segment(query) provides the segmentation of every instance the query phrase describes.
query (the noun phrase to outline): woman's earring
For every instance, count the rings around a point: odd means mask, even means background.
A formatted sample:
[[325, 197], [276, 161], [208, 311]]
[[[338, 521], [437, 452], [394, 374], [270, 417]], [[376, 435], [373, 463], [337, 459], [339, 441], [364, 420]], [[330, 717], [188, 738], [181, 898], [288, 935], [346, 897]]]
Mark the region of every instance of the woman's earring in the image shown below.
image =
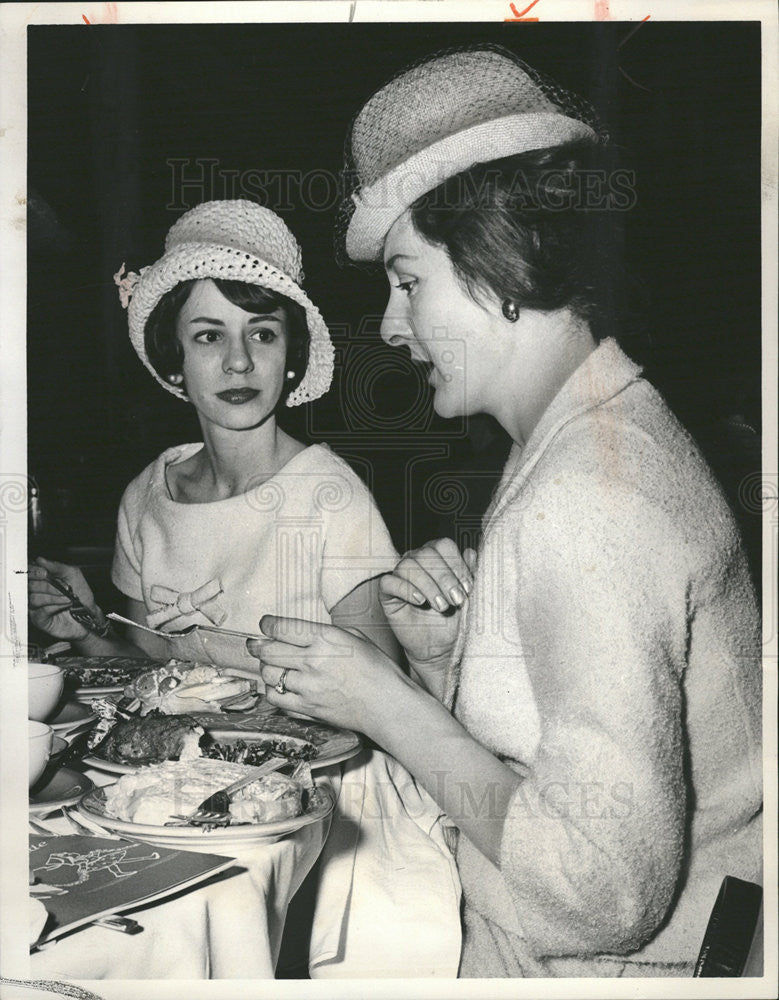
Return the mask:
[[513, 323], [517, 321], [519, 317], [519, 305], [514, 301], [507, 298], [502, 302], [502, 312], [504, 316], [508, 321]]
[[291, 379], [295, 377], [295, 371], [291, 370], [290, 370], [286, 372], [286, 377], [287, 379]]
[[168, 380], [171, 384], [176, 385], [180, 385], [183, 381], [183, 374], [179, 373], [175, 373], [168, 376]]

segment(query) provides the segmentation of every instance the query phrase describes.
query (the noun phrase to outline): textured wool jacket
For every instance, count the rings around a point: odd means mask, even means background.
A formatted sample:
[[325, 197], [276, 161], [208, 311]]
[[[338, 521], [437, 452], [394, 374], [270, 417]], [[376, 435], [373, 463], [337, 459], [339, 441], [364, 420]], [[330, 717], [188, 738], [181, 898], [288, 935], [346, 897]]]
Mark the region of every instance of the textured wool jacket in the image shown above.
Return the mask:
[[[473, 592], [451, 666], [445, 700], [472, 735], [524, 776], [505, 817], [499, 865], [492, 865], [461, 835], [457, 857], [464, 897], [463, 976], [690, 974], [723, 875], [762, 881], [759, 619], [748, 569], [732, 514], [697, 448], [654, 389], [613, 340], [601, 343], [559, 392], [524, 447], [513, 450], [486, 520]], [[490, 809], [489, 788], [475, 805]]]

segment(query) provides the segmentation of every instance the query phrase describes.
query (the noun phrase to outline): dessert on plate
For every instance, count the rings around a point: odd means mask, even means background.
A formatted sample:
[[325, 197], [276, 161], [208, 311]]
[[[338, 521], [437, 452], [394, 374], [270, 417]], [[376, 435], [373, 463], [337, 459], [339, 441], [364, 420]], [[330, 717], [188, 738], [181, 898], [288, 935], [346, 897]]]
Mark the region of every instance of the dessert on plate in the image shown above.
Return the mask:
[[[104, 788], [106, 813], [112, 817], [137, 824], [161, 825], [192, 813], [210, 795], [242, 777], [246, 772], [246, 766], [213, 759], [199, 758], [194, 760], [166, 762], [141, 768], [136, 772], [124, 775], [114, 784]], [[234, 794], [230, 807], [231, 824], [266, 823], [298, 816], [303, 812], [305, 788], [300, 781], [275, 773], [262, 776]]]

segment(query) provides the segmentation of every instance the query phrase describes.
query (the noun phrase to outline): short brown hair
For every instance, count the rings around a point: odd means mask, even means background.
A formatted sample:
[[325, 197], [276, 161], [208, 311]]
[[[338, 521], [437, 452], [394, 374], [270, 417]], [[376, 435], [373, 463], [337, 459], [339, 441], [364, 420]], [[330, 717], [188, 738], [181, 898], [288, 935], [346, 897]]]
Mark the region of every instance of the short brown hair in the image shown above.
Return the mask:
[[549, 310], [567, 307], [590, 324], [597, 339], [614, 333], [616, 300], [620, 300], [619, 211], [632, 206], [633, 194], [622, 171], [622, 184], [614, 189], [610, 154], [595, 143], [581, 142], [532, 151], [480, 164], [450, 178], [411, 205], [411, 219], [419, 235], [428, 242], [445, 248], [454, 268], [474, 300], [486, 291], [532, 309]]

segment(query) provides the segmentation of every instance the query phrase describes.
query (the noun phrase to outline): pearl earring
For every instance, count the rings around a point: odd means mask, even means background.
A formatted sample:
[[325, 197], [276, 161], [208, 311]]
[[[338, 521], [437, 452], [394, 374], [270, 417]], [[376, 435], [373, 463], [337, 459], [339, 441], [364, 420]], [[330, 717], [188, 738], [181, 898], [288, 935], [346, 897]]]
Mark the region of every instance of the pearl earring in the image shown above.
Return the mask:
[[183, 381], [183, 374], [179, 373], [175, 373], [168, 376], [168, 380], [171, 384], [176, 385], [180, 385]]
[[287, 379], [291, 379], [295, 377], [295, 371], [291, 370], [290, 370], [286, 372], [286, 377]]
[[508, 321], [513, 323], [517, 321], [519, 317], [519, 305], [514, 301], [507, 298], [502, 302], [502, 312], [504, 316]]

